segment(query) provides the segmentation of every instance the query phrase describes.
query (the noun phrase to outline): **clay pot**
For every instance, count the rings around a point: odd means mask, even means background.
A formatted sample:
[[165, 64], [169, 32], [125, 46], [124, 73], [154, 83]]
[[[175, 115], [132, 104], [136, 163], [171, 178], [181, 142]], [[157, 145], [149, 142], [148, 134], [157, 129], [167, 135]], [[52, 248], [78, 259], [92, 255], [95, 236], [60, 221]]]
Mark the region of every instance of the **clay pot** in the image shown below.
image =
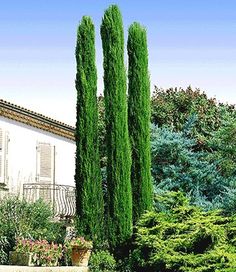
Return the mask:
[[91, 250], [86, 249], [82, 249], [76, 246], [73, 246], [72, 249], [72, 253], [71, 258], [72, 262], [72, 266], [88, 266], [88, 262], [91, 254]]

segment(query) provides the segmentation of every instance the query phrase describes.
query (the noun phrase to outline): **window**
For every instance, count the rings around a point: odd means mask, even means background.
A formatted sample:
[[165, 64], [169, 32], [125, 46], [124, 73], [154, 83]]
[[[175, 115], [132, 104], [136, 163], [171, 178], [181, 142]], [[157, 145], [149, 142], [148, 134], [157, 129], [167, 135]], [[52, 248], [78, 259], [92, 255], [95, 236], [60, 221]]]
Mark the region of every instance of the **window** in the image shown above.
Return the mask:
[[53, 146], [49, 143], [45, 143], [39, 142], [38, 141], [36, 149], [37, 150], [36, 161], [36, 182], [40, 183], [41, 184], [39, 192], [39, 197], [43, 199], [45, 201], [49, 203], [51, 202], [53, 194], [52, 186], [55, 181], [55, 146]]
[[37, 157], [36, 178], [37, 182], [49, 183], [53, 183], [54, 179], [54, 165], [55, 151], [55, 147], [53, 146], [49, 143], [45, 143], [39, 142], [37, 145]]
[[8, 150], [9, 140], [9, 136], [8, 132], [0, 128], [0, 184], [3, 184], [8, 185], [9, 178], [8, 169]]

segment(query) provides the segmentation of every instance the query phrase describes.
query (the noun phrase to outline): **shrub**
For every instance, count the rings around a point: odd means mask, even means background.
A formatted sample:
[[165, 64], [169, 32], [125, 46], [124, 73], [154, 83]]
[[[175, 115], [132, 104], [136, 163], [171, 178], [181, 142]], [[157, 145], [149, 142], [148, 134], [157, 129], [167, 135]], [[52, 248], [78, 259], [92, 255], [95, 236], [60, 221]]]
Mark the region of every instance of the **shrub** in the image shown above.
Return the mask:
[[227, 116], [236, 116], [235, 107], [225, 104], [218, 104], [216, 99], [208, 98], [206, 94], [198, 89], [193, 90], [190, 85], [186, 90], [179, 88], [172, 88], [165, 90], [155, 87], [155, 91], [152, 97], [151, 103], [152, 105], [152, 122], [160, 126], [173, 125], [176, 131], [181, 131], [184, 125], [188, 119], [191, 114], [196, 113], [199, 117], [196, 126], [193, 132], [193, 135], [198, 136], [203, 139], [208, 138], [211, 134], [211, 132], [215, 131], [220, 128], [226, 117]]
[[207, 210], [214, 208], [223, 207], [224, 197], [226, 196], [227, 188], [231, 188], [232, 178], [223, 177], [219, 168], [219, 164], [217, 160], [208, 159], [210, 154], [205, 151], [193, 151], [197, 143], [195, 139], [189, 138], [189, 130], [195, 124], [191, 124], [192, 121], [190, 117], [189, 122], [185, 124], [185, 129], [180, 132], [176, 132], [172, 129], [167, 127], [159, 128], [154, 126], [152, 130], [152, 139], [151, 143], [152, 159], [152, 175], [153, 175], [156, 192], [165, 191], [182, 191], [189, 195], [191, 202], [202, 207]]
[[219, 168], [223, 176], [229, 177], [233, 176], [236, 177], [236, 136], [235, 138], [236, 132], [236, 118], [232, 118], [229, 120], [225, 120], [224, 124], [216, 131], [208, 141], [207, 143], [209, 147], [211, 150], [210, 156], [212, 160], [217, 160], [221, 163], [219, 163], [220, 167]]
[[183, 197], [183, 194], [178, 192], [171, 192], [159, 198], [159, 205], [163, 208], [156, 212], [149, 212], [143, 215], [137, 226], [135, 233], [135, 249], [133, 253], [133, 266], [135, 271], [150, 272], [160, 271], [165, 272], [204, 272], [227, 271], [236, 267], [236, 246], [235, 242], [236, 236], [236, 217], [223, 217], [219, 211], [203, 212], [200, 208], [190, 205], [187, 199]]
[[116, 271], [116, 262], [113, 256], [106, 250], [102, 250], [94, 253], [93, 252], [89, 261], [89, 268], [91, 272], [111, 272]]
[[32, 239], [44, 239], [50, 242], [55, 241], [53, 242], [60, 243], [64, 240], [65, 230], [62, 223], [56, 222], [58, 223], [52, 222], [52, 211], [48, 205], [41, 200], [39, 200], [34, 203], [28, 203], [24, 200], [21, 200], [15, 197], [11, 198], [7, 198], [1, 201], [0, 206], [0, 237], [6, 237], [9, 244], [7, 252], [13, 249], [17, 237], [27, 238]]
[[8, 259], [8, 256], [7, 251], [8, 253], [9, 244], [7, 238], [8, 237], [2, 236], [0, 238], [0, 265], [2, 264], [6, 264]]

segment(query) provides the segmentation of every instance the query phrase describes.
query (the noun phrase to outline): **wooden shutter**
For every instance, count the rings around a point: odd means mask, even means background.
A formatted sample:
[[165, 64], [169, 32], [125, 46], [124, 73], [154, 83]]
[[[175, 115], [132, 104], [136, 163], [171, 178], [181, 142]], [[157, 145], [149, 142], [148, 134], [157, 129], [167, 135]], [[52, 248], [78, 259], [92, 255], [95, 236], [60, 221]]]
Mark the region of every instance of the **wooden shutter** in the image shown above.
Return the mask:
[[4, 138], [5, 142], [4, 159], [5, 164], [4, 167], [4, 174], [5, 184], [9, 185], [8, 184], [9, 178], [9, 140], [10, 142], [9, 137], [9, 133], [7, 132], [5, 132], [5, 136]]
[[1, 127], [0, 129], [0, 183], [8, 184], [9, 177], [8, 172], [8, 152], [9, 136], [8, 132], [4, 131]]
[[53, 178], [54, 158], [54, 154], [53, 147], [51, 144], [47, 143], [38, 143], [37, 146], [37, 181], [40, 182], [47, 183], [51, 183], [53, 182]]
[[4, 170], [3, 161], [4, 161], [3, 154], [3, 131], [0, 127], [0, 183], [3, 183]]
[[37, 182], [42, 184], [39, 188], [38, 195], [37, 197], [41, 198], [46, 202], [50, 204], [53, 198], [53, 192], [52, 187], [54, 176], [53, 178], [54, 164], [54, 149], [55, 147], [48, 143], [43, 143], [39, 142], [37, 145], [37, 155], [36, 180]]

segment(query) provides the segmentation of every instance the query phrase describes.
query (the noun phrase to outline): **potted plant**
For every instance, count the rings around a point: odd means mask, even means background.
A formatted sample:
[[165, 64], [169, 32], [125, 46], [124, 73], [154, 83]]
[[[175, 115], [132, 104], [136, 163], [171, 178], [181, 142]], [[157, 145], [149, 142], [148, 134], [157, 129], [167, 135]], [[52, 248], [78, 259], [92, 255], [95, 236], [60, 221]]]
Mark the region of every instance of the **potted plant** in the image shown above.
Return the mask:
[[91, 250], [93, 247], [93, 245], [91, 241], [88, 241], [83, 238], [85, 237], [75, 237], [77, 238], [73, 238], [67, 245], [67, 249], [70, 253], [71, 251], [71, 257], [72, 265], [75, 266], [88, 266], [88, 264], [89, 258], [91, 254]]
[[59, 261], [62, 257], [63, 253], [62, 252], [62, 246], [60, 243], [59, 245], [54, 243], [49, 244], [47, 241], [46, 243], [45, 243], [39, 247], [40, 253], [40, 265], [45, 266], [58, 266]]
[[17, 242], [16, 246], [14, 247], [14, 251], [12, 252], [10, 256], [11, 264], [19, 265], [34, 266], [56, 266], [58, 265], [58, 261], [62, 258], [62, 246], [60, 243], [59, 245], [52, 243], [48, 243], [48, 241], [44, 240], [38, 240], [34, 241], [27, 239], [18, 239]]
[[34, 242], [33, 241], [28, 239], [24, 239], [18, 238], [16, 244], [15, 248], [14, 246], [14, 251], [11, 251], [10, 254], [9, 259], [10, 257], [10, 264], [14, 265], [27, 266], [32, 266], [39, 265], [39, 257], [36, 253], [31, 251]]

